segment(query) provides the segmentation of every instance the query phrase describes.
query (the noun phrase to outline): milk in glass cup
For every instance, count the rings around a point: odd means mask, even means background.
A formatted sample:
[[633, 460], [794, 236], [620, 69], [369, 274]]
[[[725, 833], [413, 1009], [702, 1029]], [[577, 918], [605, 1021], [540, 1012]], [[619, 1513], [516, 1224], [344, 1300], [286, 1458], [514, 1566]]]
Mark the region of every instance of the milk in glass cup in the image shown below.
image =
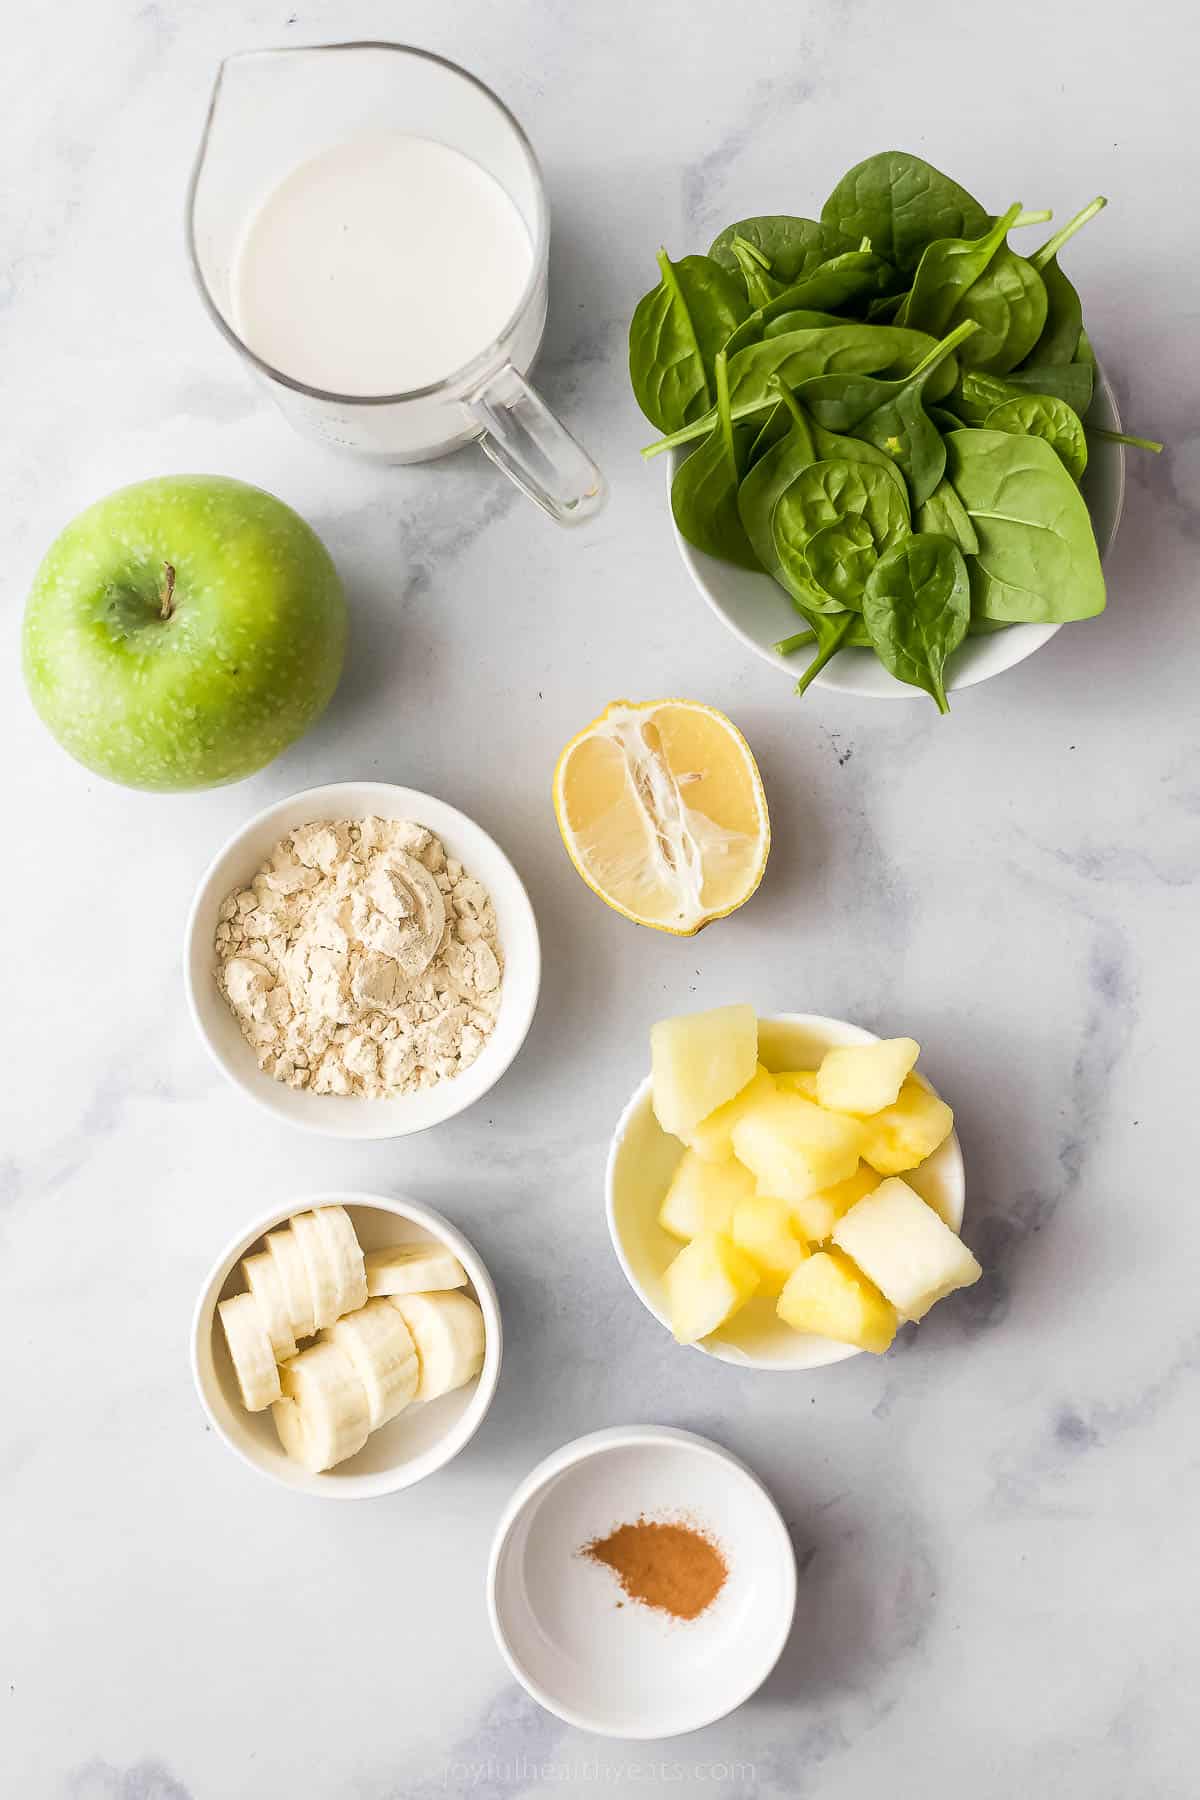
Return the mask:
[[606, 493], [601, 473], [525, 378], [541, 343], [547, 306], [549, 212], [537, 160], [520, 126], [495, 95], [465, 70], [424, 50], [373, 42], [244, 53], [225, 60], [218, 73], [189, 193], [188, 234], [194, 272], [208, 311], [297, 428], [336, 447], [390, 463], [433, 460], [473, 440], [530, 497], [561, 524], [583, 521], [599, 509]]

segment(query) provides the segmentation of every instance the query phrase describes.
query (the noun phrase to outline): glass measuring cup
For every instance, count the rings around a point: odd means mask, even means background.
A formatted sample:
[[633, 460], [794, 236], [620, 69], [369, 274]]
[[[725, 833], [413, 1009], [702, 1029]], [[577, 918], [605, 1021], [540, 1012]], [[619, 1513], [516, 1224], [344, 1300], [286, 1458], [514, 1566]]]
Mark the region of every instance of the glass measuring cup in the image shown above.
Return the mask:
[[[541, 344], [547, 309], [549, 213], [536, 156], [516, 119], [488, 88], [457, 65], [423, 50], [378, 41], [245, 52], [225, 59], [218, 71], [187, 199], [187, 235], [193, 270], [202, 299], [217, 326], [264, 383], [294, 428], [335, 447], [384, 462], [411, 463], [432, 460], [473, 441], [535, 502], [562, 525], [584, 521], [602, 506], [606, 488], [599, 470], [525, 378]], [[259, 205], [297, 166], [347, 140], [372, 130], [400, 131], [436, 140], [465, 154], [498, 182], [523, 218], [533, 253], [522, 298], [498, 337], [446, 378], [408, 392], [344, 395], [313, 387], [272, 366], [247, 343], [237, 327], [233, 291], [238, 249]]]

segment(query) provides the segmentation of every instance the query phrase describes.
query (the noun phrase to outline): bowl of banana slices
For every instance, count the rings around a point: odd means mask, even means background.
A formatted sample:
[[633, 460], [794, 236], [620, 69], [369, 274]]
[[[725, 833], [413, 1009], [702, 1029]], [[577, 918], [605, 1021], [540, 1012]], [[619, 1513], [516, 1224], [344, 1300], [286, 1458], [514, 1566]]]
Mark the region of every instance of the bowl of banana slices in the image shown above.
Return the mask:
[[502, 1330], [495, 1288], [477, 1252], [446, 1218], [413, 1200], [337, 1192], [294, 1201], [256, 1220], [226, 1247], [207, 1277], [192, 1320], [192, 1368], [200, 1399], [217, 1433], [244, 1462], [285, 1486], [325, 1498], [352, 1499], [399, 1491], [440, 1469], [470, 1441], [492, 1402], [501, 1364]]

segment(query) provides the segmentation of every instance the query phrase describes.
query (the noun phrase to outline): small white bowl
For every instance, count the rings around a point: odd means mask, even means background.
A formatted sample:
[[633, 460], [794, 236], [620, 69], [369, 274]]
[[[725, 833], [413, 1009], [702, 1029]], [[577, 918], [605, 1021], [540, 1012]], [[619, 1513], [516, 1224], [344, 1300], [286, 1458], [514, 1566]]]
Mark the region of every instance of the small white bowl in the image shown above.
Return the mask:
[[[623, 1271], [640, 1300], [668, 1331], [671, 1327], [663, 1273], [683, 1246], [658, 1226], [658, 1211], [684, 1147], [660, 1128], [651, 1106], [651, 1080], [648, 1075], [635, 1091], [618, 1124], [608, 1159], [606, 1204], [610, 1236]], [[755, 1296], [724, 1329], [690, 1348], [743, 1367], [793, 1371], [822, 1367], [863, 1353], [855, 1347], [815, 1335], [796, 1333], [777, 1316], [775, 1297]], [[814, 1068], [830, 1046], [878, 1042], [877, 1035], [847, 1022], [809, 1014], [783, 1014], [759, 1020], [759, 1060], [770, 1070]], [[961, 1227], [965, 1200], [964, 1164], [957, 1133], [953, 1133], [919, 1168], [904, 1177], [954, 1230]]]
[[[501, 1319], [495, 1289], [484, 1263], [468, 1240], [441, 1214], [414, 1201], [355, 1193], [328, 1193], [299, 1197], [261, 1217], [227, 1245], [205, 1281], [193, 1316], [191, 1358], [194, 1380], [204, 1408], [221, 1438], [241, 1459], [262, 1474], [295, 1491], [338, 1500], [367, 1498], [407, 1488], [444, 1466], [469, 1442], [492, 1404], [503, 1354]], [[265, 1235], [304, 1210], [334, 1204], [346, 1207], [364, 1251], [404, 1243], [436, 1242], [450, 1248], [467, 1270], [470, 1292], [480, 1305], [485, 1325], [485, 1361], [477, 1380], [432, 1402], [410, 1406], [388, 1424], [373, 1432], [360, 1452], [328, 1471], [312, 1474], [283, 1452], [269, 1409], [251, 1414], [242, 1404], [216, 1307], [221, 1300], [243, 1290], [240, 1259], [262, 1248]]]
[[[773, 646], [804, 626], [785, 591], [767, 574], [737, 567], [698, 550], [680, 535], [671, 513], [672, 527], [682, 560], [696, 586], [723, 624], [756, 656], [787, 673], [794, 682], [803, 671], [805, 655], [781, 656]], [[1019, 624], [994, 633], [968, 638], [949, 661], [948, 691], [971, 687], [1025, 660], [1062, 628], [1056, 624]], [[1117, 531], [1124, 502], [1125, 474], [1124, 446], [1093, 440], [1082, 486], [1102, 558], [1107, 554]], [[813, 686], [853, 695], [888, 700], [927, 699], [922, 690], [894, 679], [870, 649], [850, 648], [841, 651], [814, 680]], [[1115, 397], [1102, 371], [1098, 371], [1090, 423], [1108, 430], [1122, 430]], [[668, 452], [668, 511], [670, 483], [690, 447]]]
[[[499, 1080], [521, 1048], [535, 1013], [540, 982], [540, 946], [533, 906], [516, 870], [492, 838], [461, 812], [430, 795], [384, 782], [335, 784], [298, 793], [267, 808], [241, 827], [212, 861], [201, 881], [187, 923], [183, 963], [189, 1008], [202, 1039], [219, 1068], [244, 1094], [294, 1125], [332, 1137], [379, 1139], [413, 1134], [455, 1116], [477, 1101]], [[426, 826], [488, 891], [494, 904], [504, 965], [500, 1012], [494, 1029], [476, 1061], [458, 1075], [431, 1088], [390, 1100], [323, 1095], [287, 1086], [261, 1071], [215, 981], [215, 936], [220, 905], [229, 894], [249, 882], [273, 847], [293, 829], [313, 821], [354, 820], [373, 815], [393, 820], [411, 820]]]
[[[796, 1566], [789, 1534], [776, 1505], [756, 1476], [724, 1448], [692, 1433], [668, 1428], [638, 1426], [597, 1432], [569, 1443], [537, 1466], [512, 1496], [494, 1538], [488, 1573], [488, 1612], [500, 1650], [514, 1676], [540, 1705], [580, 1730], [629, 1739], [666, 1738], [697, 1729], [727, 1715], [752, 1695], [774, 1667], [790, 1633], [796, 1601]], [[678, 1620], [625, 1597], [613, 1572], [579, 1554], [585, 1544], [642, 1515], [698, 1526], [718, 1544], [728, 1564], [727, 1581], [709, 1608], [693, 1620]]]

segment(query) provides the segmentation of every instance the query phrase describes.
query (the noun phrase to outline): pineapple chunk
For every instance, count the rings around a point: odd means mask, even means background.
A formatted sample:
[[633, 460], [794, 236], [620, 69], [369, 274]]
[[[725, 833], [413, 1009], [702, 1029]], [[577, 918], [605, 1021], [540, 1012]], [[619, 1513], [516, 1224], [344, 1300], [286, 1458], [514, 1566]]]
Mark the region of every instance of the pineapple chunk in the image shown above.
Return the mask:
[[896, 1311], [866, 1278], [839, 1251], [818, 1251], [799, 1266], [786, 1284], [777, 1304], [778, 1315], [795, 1330], [850, 1343], [876, 1354], [883, 1354], [893, 1341], [899, 1323]]
[[723, 1163], [705, 1162], [689, 1148], [678, 1165], [658, 1214], [659, 1225], [671, 1235], [686, 1242], [706, 1231], [729, 1233], [735, 1205], [753, 1196], [755, 1189], [753, 1177], [734, 1160]]
[[898, 1038], [874, 1043], [833, 1048], [826, 1053], [817, 1073], [817, 1099], [821, 1105], [834, 1110], [860, 1115], [872, 1115], [893, 1104], [919, 1055], [919, 1045], [910, 1038]]
[[888, 1178], [861, 1200], [838, 1222], [833, 1234], [833, 1243], [846, 1252], [905, 1318], [919, 1321], [938, 1299], [979, 1279], [983, 1271], [974, 1256], [937, 1214], [900, 1178]]
[[668, 1267], [664, 1276], [674, 1337], [681, 1343], [693, 1343], [718, 1329], [751, 1298], [759, 1286], [759, 1273], [753, 1262], [722, 1233], [706, 1232], [684, 1247]]
[[897, 1175], [916, 1168], [948, 1137], [953, 1127], [953, 1112], [948, 1105], [912, 1075], [905, 1080], [896, 1102], [863, 1121], [866, 1134], [861, 1154], [870, 1165], [885, 1176]]
[[760, 1065], [747, 1085], [731, 1099], [710, 1114], [684, 1135], [684, 1140], [697, 1156], [712, 1163], [733, 1158], [732, 1129], [746, 1106], [764, 1095], [775, 1091], [774, 1078]]
[[861, 1122], [846, 1115], [829, 1113], [796, 1094], [778, 1091], [747, 1106], [733, 1129], [734, 1154], [756, 1177], [760, 1193], [792, 1202], [851, 1177], [856, 1168], [865, 1131]]
[[748, 1255], [759, 1270], [761, 1291], [770, 1294], [779, 1294], [789, 1277], [810, 1252], [794, 1231], [790, 1208], [785, 1201], [757, 1195], [738, 1202], [733, 1211], [731, 1235], [733, 1242]]
[[810, 1242], [822, 1241], [830, 1236], [837, 1222], [857, 1201], [876, 1188], [883, 1178], [867, 1164], [861, 1162], [854, 1174], [846, 1180], [791, 1204], [794, 1227], [800, 1236]]
[[791, 1070], [777, 1073], [774, 1078], [780, 1089], [796, 1093], [813, 1103], [818, 1103], [817, 1084], [817, 1070]]
[[757, 1021], [752, 1006], [735, 1005], [657, 1022], [651, 1029], [652, 1101], [655, 1116], [664, 1131], [681, 1137], [747, 1086], [757, 1068]]

